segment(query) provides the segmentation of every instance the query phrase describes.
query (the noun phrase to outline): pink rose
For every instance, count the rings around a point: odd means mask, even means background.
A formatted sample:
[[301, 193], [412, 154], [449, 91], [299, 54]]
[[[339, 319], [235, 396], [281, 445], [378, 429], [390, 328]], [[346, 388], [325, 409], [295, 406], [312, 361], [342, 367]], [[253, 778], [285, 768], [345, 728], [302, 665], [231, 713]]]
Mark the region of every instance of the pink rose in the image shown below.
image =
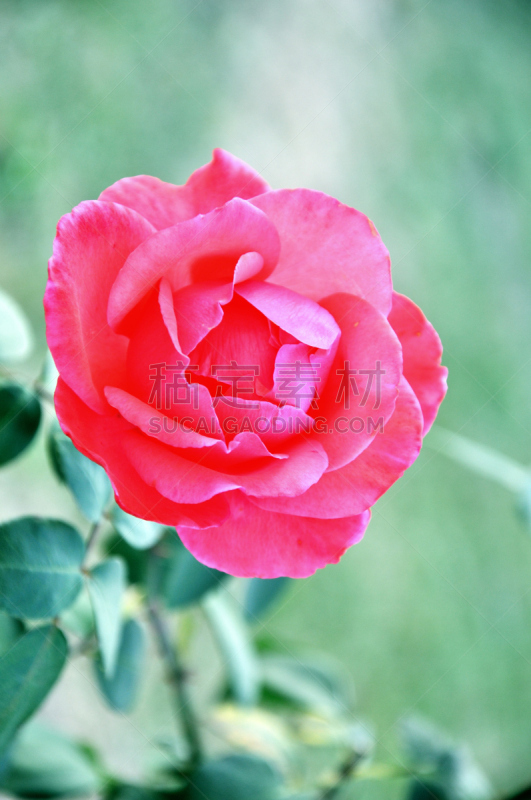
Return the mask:
[[212, 162], [196, 171], [182, 187], [147, 176], [125, 178], [104, 191], [98, 200], [83, 202], [59, 221], [45, 297], [48, 342], [60, 374], [55, 399], [60, 425], [84, 454], [106, 468], [120, 506], [132, 515], [176, 526], [185, 545], [203, 563], [238, 576], [303, 577], [334, 561], [363, 536], [374, 503], [414, 461], [446, 391], [446, 369], [440, 366], [441, 343], [434, 329], [411, 300], [392, 291], [389, 255], [370, 219], [323, 193], [302, 189], [272, 191], [253, 169], [224, 151], [216, 149]]

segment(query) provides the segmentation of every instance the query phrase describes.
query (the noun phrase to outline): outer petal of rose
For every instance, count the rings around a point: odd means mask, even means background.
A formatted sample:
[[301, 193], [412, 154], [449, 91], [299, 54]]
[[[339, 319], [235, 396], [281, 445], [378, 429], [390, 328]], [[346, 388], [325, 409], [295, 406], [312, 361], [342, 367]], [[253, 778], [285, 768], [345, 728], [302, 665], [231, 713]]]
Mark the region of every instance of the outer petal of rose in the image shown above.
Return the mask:
[[416, 459], [421, 448], [423, 422], [421, 409], [415, 394], [403, 377], [399, 386], [399, 393], [394, 413], [384, 427], [374, 438], [371, 444], [353, 461], [340, 469], [327, 473], [302, 496], [293, 498], [253, 498], [253, 502], [261, 508], [287, 514], [332, 519], [359, 514], [373, 505], [378, 499], [405, 471]]
[[243, 283], [235, 287], [235, 291], [243, 297], [271, 321], [303, 343], [321, 349], [329, 349], [340, 334], [339, 327], [330, 313], [314, 301], [285, 287], [262, 281], [251, 280]]
[[265, 214], [245, 200], [234, 198], [225, 205], [203, 216], [199, 216], [156, 233], [127, 260], [116, 279], [109, 297], [108, 316], [109, 322], [115, 331], [127, 315], [163, 276], [167, 278], [174, 292], [194, 281], [217, 281], [232, 282], [239, 257], [251, 251], [260, 253], [264, 260], [264, 265], [258, 276], [262, 279], [271, 273], [277, 261], [280, 248], [280, 242], [277, 231]]
[[184, 187], [165, 182], [155, 177], [144, 175], [122, 178], [103, 191], [98, 199], [105, 201], [119, 203], [133, 209], [144, 217], [158, 230], [169, 227], [194, 216], [194, 211], [189, 199], [183, 191]]
[[[326, 421], [325, 429], [314, 434], [326, 450], [330, 461], [329, 470], [335, 470], [349, 463], [369, 445], [376, 433], [375, 423], [380, 421], [387, 422], [394, 410], [402, 368], [401, 346], [387, 319], [368, 303], [360, 298], [344, 294], [336, 294], [322, 301], [323, 306], [331, 312], [342, 331], [335, 359], [314, 416]], [[375, 372], [379, 367], [381, 375], [377, 376]]]
[[105, 190], [100, 196], [100, 200], [110, 201], [122, 204], [135, 210], [147, 219], [158, 229], [169, 227], [200, 214], [204, 214], [224, 204], [234, 197], [249, 199], [268, 190], [268, 186], [258, 173], [244, 162], [221, 149], [215, 149], [211, 162], [195, 171], [190, 177], [185, 185], [180, 186], [165, 182], [150, 176], [143, 175], [121, 179]]
[[262, 177], [251, 167], [243, 161], [224, 150], [218, 148], [213, 151], [213, 158], [211, 162], [195, 171], [190, 177], [185, 185], [186, 190], [193, 199], [194, 213], [205, 213], [226, 203], [234, 197], [249, 199], [268, 191], [269, 187]]
[[181, 457], [174, 449], [153, 440], [136, 430], [124, 433], [124, 449], [132, 464], [146, 483], [153, 486], [162, 494], [177, 503], [198, 503], [222, 492], [240, 488], [251, 496], [295, 496], [302, 493], [319, 480], [328, 463], [326, 455], [319, 443], [306, 440], [299, 441], [284, 451], [288, 458], [280, 460], [273, 458], [260, 468], [236, 473], [222, 473], [204, 466], [200, 460], [194, 461]]
[[270, 282], [284, 286], [316, 301], [334, 292], [347, 292], [365, 299], [386, 316], [391, 308], [392, 290], [389, 255], [375, 227], [365, 215], [320, 192], [303, 189], [272, 191], [253, 199], [252, 203], [265, 212], [279, 231], [282, 247], [279, 261]]
[[63, 431], [70, 436], [78, 449], [105, 469], [111, 481], [117, 501], [125, 511], [141, 518], [155, 521], [165, 525], [186, 525], [195, 528], [207, 527], [222, 523], [229, 514], [229, 506], [223, 494], [197, 505], [176, 504], [162, 495], [153, 487], [146, 484], [125, 456], [122, 444], [122, 437], [132, 427], [119, 416], [100, 415], [85, 405], [60, 377], [55, 394], [56, 411]]
[[93, 409], [103, 411], [107, 406], [102, 389], [113, 377], [113, 382], [120, 381], [124, 371], [127, 340], [113, 332], [107, 322], [107, 301], [112, 284], [127, 258], [135, 248], [154, 233], [154, 228], [140, 215], [122, 206], [95, 201], [83, 202], [59, 221], [53, 255], [49, 263], [49, 278], [44, 299], [48, 343], [56, 364], [64, 380]]
[[406, 296], [393, 292], [393, 306], [388, 318], [400, 341], [403, 352], [403, 374], [413, 389], [420, 403], [424, 419], [423, 435], [428, 432], [436, 416], [439, 407], [446, 393], [448, 369], [440, 365], [442, 354], [442, 347], [438, 334], [419, 308]]
[[338, 562], [348, 547], [360, 541], [370, 519], [370, 512], [366, 511], [360, 515], [336, 520], [326, 520], [294, 516], [262, 510], [253, 505], [240, 491], [230, 494], [232, 516], [222, 525], [199, 531], [184, 527], [179, 527], [179, 534], [183, 542], [199, 561], [209, 566], [239, 577], [273, 578], [283, 576], [298, 578], [307, 577], [328, 564]]

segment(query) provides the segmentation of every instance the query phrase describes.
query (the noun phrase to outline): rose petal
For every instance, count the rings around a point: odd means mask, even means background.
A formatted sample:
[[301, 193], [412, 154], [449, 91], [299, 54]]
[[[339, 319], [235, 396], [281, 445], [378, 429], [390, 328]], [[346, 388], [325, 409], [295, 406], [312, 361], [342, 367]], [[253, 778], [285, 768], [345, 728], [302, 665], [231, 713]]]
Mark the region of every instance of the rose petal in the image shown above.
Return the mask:
[[234, 283], [237, 284], [250, 279], [261, 273], [264, 265], [264, 259], [259, 253], [251, 251], [252, 252], [245, 253], [240, 257], [236, 265], [234, 275]]
[[224, 150], [218, 148], [213, 151], [213, 158], [211, 162], [192, 173], [185, 186], [192, 199], [195, 214], [199, 213], [204, 214], [213, 209], [223, 205], [235, 197], [249, 199], [269, 190], [269, 186], [261, 176], [251, 167], [243, 161]]
[[135, 468], [148, 485], [154, 486], [160, 493], [177, 503], [200, 503], [219, 493], [238, 488], [253, 496], [294, 496], [302, 493], [319, 480], [326, 468], [328, 461], [325, 453], [319, 443], [306, 440], [296, 442], [284, 451], [288, 458], [283, 460], [269, 459], [265, 465], [236, 474], [219, 472], [204, 466], [201, 459], [196, 461], [181, 457], [179, 452], [148, 437], [136, 430], [124, 433], [123, 442], [125, 453]]
[[[155, 288], [135, 310], [130, 316], [128, 324], [132, 332], [127, 355], [127, 379], [120, 389], [145, 405], [145, 414], [140, 412], [140, 406], [135, 404], [135, 418], [130, 416], [133, 412], [129, 401], [129, 413], [123, 408], [125, 416], [144, 430], [156, 428], [158, 432], [154, 436], [175, 445], [182, 432], [175, 429], [174, 419], [185, 420], [194, 431], [204, 419], [208, 420], [212, 436], [217, 439], [224, 439], [218, 424], [210, 393], [206, 387], [187, 380], [186, 374], [193, 376], [193, 372], [186, 372], [190, 365], [188, 357], [176, 350], [168, 330], [176, 325], [171, 297], [166, 296], [165, 280], [161, 280], [160, 291]], [[139, 425], [140, 415], [143, 419], [143, 425]]]
[[182, 352], [189, 354], [209, 332], [219, 324], [223, 318], [223, 306], [230, 302], [233, 296], [233, 286], [231, 282], [210, 281], [208, 282], [194, 283], [184, 287], [173, 294], [173, 305], [177, 324], [179, 340], [182, 345]]
[[219, 397], [215, 407], [216, 414], [225, 435], [230, 437], [239, 432], [249, 430], [258, 434], [262, 440], [271, 451], [276, 452], [284, 449], [286, 441], [297, 435], [307, 435], [311, 433], [313, 428], [313, 419], [301, 408], [288, 404], [281, 406], [272, 402], [253, 399], [238, 398], [236, 406], [230, 397]]
[[372, 441], [380, 421], [387, 422], [394, 410], [402, 368], [401, 346], [387, 319], [368, 303], [360, 298], [344, 294], [336, 294], [322, 301], [323, 306], [332, 313], [342, 332], [334, 362], [327, 382], [318, 404], [319, 408], [315, 416], [323, 421], [324, 431], [314, 434], [327, 452], [330, 462], [329, 470], [335, 470], [347, 464], [362, 452]]
[[378, 499], [405, 471], [417, 458], [422, 443], [422, 413], [416, 396], [406, 380], [402, 377], [395, 410], [381, 432], [376, 435], [370, 445], [353, 461], [340, 469], [325, 473], [317, 484], [309, 488], [304, 495], [293, 498], [253, 498], [253, 503], [264, 509], [293, 515], [332, 519], [359, 514], [373, 505]]
[[[158, 365], [169, 381], [172, 377], [165, 368], [179, 365], [188, 366], [189, 358], [177, 350], [168, 330], [161, 308], [161, 299], [164, 303], [164, 293], [156, 287], [130, 317], [129, 324], [130, 341], [127, 353], [127, 380], [123, 388], [146, 403], [150, 402], [154, 389]], [[107, 385], [116, 386], [118, 382], [111, 377]], [[170, 315], [167, 307], [165, 311], [166, 319]], [[170, 408], [165, 406], [166, 411]]]
[[232, 301], [234, 290], [234, 284], [253, 276], [262, 270], [264, 262], [263, 258], [259, 253], [249, 252], [241, 256], [236, 265], [234, 273], [234, 282], [212, 281], [203, 281], [199, 283], [194, 283], [184, 287], [173, 294], [173, 305], [178, 327], [178, 333], [183, 353], [189, 354], [208, 333], [220, 323], [223, 318], [223, 306]]
[[165, 182], [151, 176], [143, 175], [121, 179], [105, 190], [100, 196], [100, 200], [115, 202], [133, 209], [150, 221], [155, 228], [160, 230], [191, 218], [197, 215], [206, 213], [224, 204], [234, 197], [249, 199], [268, 190], [268, 186], [258, 173], [244, 162], [221, 149], [215, 149], [211, 162], [192, 173], [186, 184], [181, 186]]
[[317, 411], [319, 398], [327, 383], [329, 373], [335, 358], [339, 341], [339, 336], [330, 349], [313, 351], [309, 346], [302, 344], [285, 344], [280, 346], [275, 359], [274, 378], [274, 386], [265, 399], [278, 404], [289, 404], [307, 412], [311, 409]]
[[392, 309], [388, 318], [400, 341], [403, 352], [403, 372], [418, 398], [424, 418], [424, 435], [428, 432], [436, 416], [439, 407], [446, 393], [448, 369], [441, 366], [442, 348], [440, 338], [421, 310], [406, 296], [394, 292]]
[[[162, 410], [157, 410], [127, 392], [115, 387], [105, 387], [105, 395], [110, 405], [118, 411], [129, 422], [145, 434], [173, 447], [182, 448], [204, 448], [222, 444], [226, 452], [226, 444], [218, 438], [206, 436], [178, 424], [177, 418], [168, 417]], [[220, 435], [218, 426], [215, 427], [213, 435]], [[186, 416], [185, 411], [181, 418]]]
[[93, 409], [103, 411], [108, 407], [102, 389], [110, 382], [121, 382], [124, 375], [127, 340], [112, 331], [107, 322], [107, 300], [110, 289], [118, 273], [129, 255], [154, 232], [153, 226], [135, 212], [118, 205], [91, 201], [82, 203], [59, 221], [53, 255], [49, 263], [49, 277], [44, 299], [48, 343], [57, 367], [63, 378], [74, 391]]
[[237, 434], [228, 445], [228, 452], [230, 456], [230, 462], [227, 461], [227, 467], [231, 466], [236, 467], [242, 464], [249, 465], [249, 462], [266, 457], [271, 457], [277, 459], [285, 459], [289, 457], [287, 454], [274, 454], [269, 451], [264, 443], [256, 433], [243, 431]]
[[277, 261], [280, 245], [277, 232], [264, 213], [243, 199], [235, 198], [222, 207], [202, 216], [197, 217], [161, 231], [152, 236], [128, 258], [116, 279], [109, 296], [108, 319], [113, 329], [119, 331], [119, 326], [129, 313], [162, 277], [167, 278], [174, 292], [195, 281], [211, 281], [232, 282], [239, 257], [251, 251], [260, 253], [264, 260], [264, 266], [258, 277], [263, 278], [271, 272]]
[[225, 306], [221, 322], [207, 334], [190, 354], [191, 365], [198, 365], [200, 373], [228, 385], [233, 396], [245, 398], [255, 394], [263, 395], [272, 389], [276, 349], [270, 342], [270, 329], [267, 319], [251, 305], [239, 296], [235, 296], [231, 302]]
[[256, 497], [269, 496], [283, 496], [290, 497], [302, 494], [312, 485], [317, 482], [328, 466], [328, 459], [324, 450], [319, 443], [305, 439], [300, 439], [286, 446], [284, 452], [289, 457], [284, 460], [270, 462], [260, 469], [254, 470], [238, 476], [242, 489], [247, 495]]
[[158, 303], [163, 321], [174, 348], [178, 353], [185, 354], [181, 346], [179, 339], [179, 333], [177, 325], [177, 320], [172, 290], [170, 285], [166, 278], [162, 278], [159, 285]]
[[118, 504], [127, 512], [143, 519], [149, 519], [164, 525], [185, 525], [199, 528], [220, 524], [229, 515], [229, 507], [225, 495], [219, 495], [203, 503], [195, 505], [176, 504], [145, 483], [124, 455], [122, 437], [132, 427], [119, 416], [104, 416], [95, 412], [82, 402], [63, 380], [59, 378], [55, 395], [55, 405], [59, 421], [64, 432], [70, 436], [78, 449], [105, 469], [111, 481]]
[[235, 474], [243, 470], [248, 472], [264, 465], [264, 459], [288, 459], [288, 454], [272, 454], [256, 433], [248, 432], [241, 432], [227, 445], [224, 440], [210, 438], [210, 434], [216, 435], [218, 431], [217, 418], [213, 427], [207, 420], [207, 436], [179, 424], [178, 419], [171, 419], [123, 391], [113, 387], [106, 387], [105, 394], [110, 404], [119, 411], [123, 418], [147, 435], [162, 443], [181, 450], [180, 454], [190, 460], [194, 460], [193, 453], [185, 452], [194, 449], [199, 451], [196, 461], [214, 471]]
[[389, 254], [372, 222], [363, 214], [322, 193], [303, 189], [271, 191], [253, 199], [252, 203], [265, 212], [278, 230], [282, 245], [280, 258], [270, 281], [317, 301], [330, 293], [345, 292], [364, 298], [386, 316], [391, 308], [392, 292]]
[[152, 224], [158, 230], [163, 229], [195, 216], [195, 212], [188, 196], [183, 191], [184, 187], [165, 182], [155, 177], [147, 175], [140, 175], [132, 177], [127, 177], [119, 180], [103, 191], [98, 198], [103, 201], [118, 203], [136, 211]]
[[236, 287], [235, 291], [260, 311], [271, 321], [300, 341], [308, 345], [322, 349], [329, 349], [340, 334], [339, 328], [333, 317], [324, 308], [308, 298], [283, 286], [279, 286], [261, 281], [248, 281]]
[[310, 407], [315, 400], [317, 387], [320, 382], [316, 367], [311, 362], [311, 351], [307, 344], [287, 344], [280, 347], [276, 356], [274, 370], [274, 383], [273, 388], [267, 396], [271, 401], [280, 404], [289, 404], [307, 412]]
[[230, 494], [231, 517], [222, 525], [197, 532], [188, 527], [179, 527], [179, 534], [184, 544], [198, 560], [210, 567], [241, 577], [273, 578], [283, 576], [298, 578], [306, 577], [330, 563], [337, 563], [347, 548], [361, 540], [370, 518], [370, 512], [338, 520], [321, 520], [280, 514], [259, 509], [247, 499], [241, 491]]
[[240, 482], [248, 482], [244, 476], [261, 470], [274, 460], [285, 460], [289, 458], [289, 454], [271, 453], [256, 434], [246, 431], [239, 434], [227, 444], [221, 441], [215, 442], [215, 446], [206, 450], [191, 449], [178, 451], [189, 461], [231, 477]]

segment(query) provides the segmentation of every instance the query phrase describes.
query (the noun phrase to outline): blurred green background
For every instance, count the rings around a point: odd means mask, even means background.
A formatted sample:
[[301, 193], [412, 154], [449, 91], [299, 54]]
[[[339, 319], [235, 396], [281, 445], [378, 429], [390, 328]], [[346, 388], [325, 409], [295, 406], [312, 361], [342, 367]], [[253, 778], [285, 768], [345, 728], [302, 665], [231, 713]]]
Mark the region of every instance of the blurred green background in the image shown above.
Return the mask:
[[[0, 263], [2, 286], [20, 301], [34, 322], [41, 357], [45, 350], [42, 297], [57, 219], [83, 199], [93, 198], [121, 176], [148, 173], [179, 184], [220, 145], [256, 167], [273, 187], [303, 186], [328, 192], [373, 218], [392, 255], [395, 286], [418, 302], [442, 336], [450, 386], [439, 423], [528, 464], [531, 441], [531, 3], [523, 0], [173, 0], [2, 0], [0, 7]], [[289, 651], [324, 650], [341, 659], [357, 687], [357, 714], [374, 725], [382, 760], [397, 752], [397, 724], [404, 713], [420, 712], [469, 745], [500, 792], [531, 782], [531, 538], [516, 517], [514, 498], [503, 489], [460, 468], [427, 446], [412, 469], [377, 505], [366, 539], [335, 565], [297, 584], [264, 622], [265, 630]], [[107, 713], [76, 667], [49, 701], [45, 712], [62, 727], [103, 741], [109, 758], [126, 765], [149, 747], [148, 737], [162, 726], [164, 703], [144, 702], [130, 724]], [[73, 506], [44, 473], [42, 447], [0, 475], [1, 517], [33, 512], [73, 516]], [[351, 797], [396, 797], [393, 785], [356, 785]]]

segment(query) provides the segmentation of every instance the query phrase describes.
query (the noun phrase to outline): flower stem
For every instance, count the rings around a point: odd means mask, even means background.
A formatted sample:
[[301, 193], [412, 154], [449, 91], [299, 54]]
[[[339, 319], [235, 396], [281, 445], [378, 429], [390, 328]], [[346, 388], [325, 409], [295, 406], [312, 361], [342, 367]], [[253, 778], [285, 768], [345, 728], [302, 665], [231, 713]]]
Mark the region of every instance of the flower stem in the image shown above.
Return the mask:
[[531, 482], [531, 473], [529, 469], [501, 453], [489, 447], [447, 430], [436, 424], [432, 429], [426, 441], [427, 446], [481, 475], [498, 483], [511, 491], [518, 493], [525, 491]]
[[337, 795], [342, 787], [353, 775], [360, 762], [366, 754], [353, 750], [340, 768], [338, 778], [334, 785], [324, 790], [319, 796], [319, 800], [333, 800]]
[[100, 518], [99, 520], [93, 523], [90, 528], [85, 546], [85, 559], [94, 544], [103, 523], [103, 519]]
[[186, 673], [181, 664], [177, 649], [171, 639], [164, 619], [155, 602], [151, 601], [148, 606], [148, 613], [150, 622], [156, 637], [160, 653], [165, 663], [168, 680], [174, 692], [174, 700], [179, 722], [185, 735], [189, 749], [189, 769], [193, 769], [202, 760], [202, 749], [197, 720], [193, 712], [186, 686]]

